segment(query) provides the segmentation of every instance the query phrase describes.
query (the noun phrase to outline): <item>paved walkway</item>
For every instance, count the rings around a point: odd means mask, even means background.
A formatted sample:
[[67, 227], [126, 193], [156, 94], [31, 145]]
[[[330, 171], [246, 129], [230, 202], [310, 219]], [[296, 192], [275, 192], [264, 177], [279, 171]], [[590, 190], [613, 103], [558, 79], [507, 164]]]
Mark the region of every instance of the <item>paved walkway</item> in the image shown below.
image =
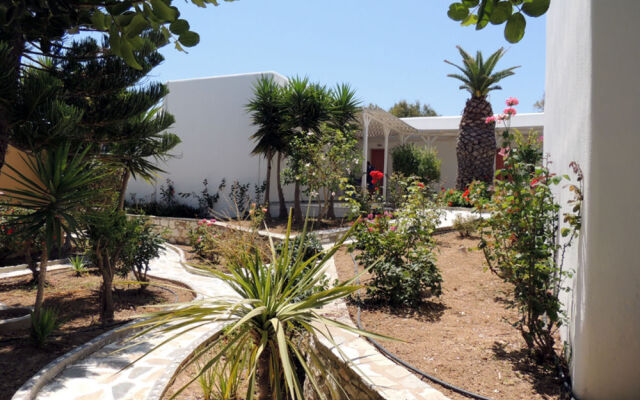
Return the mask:
[[[194, 350], [222, 326], [218, 322], [194, 330], [179, 337], [170, 344], [161, 347], [125, 370], [120, 370], [165, 339], [167, 335], [145, 335], [135, 342], [134, 346], [117, 353], [113, 352], [133, 343], [122, 340], [109, 344], [91, 355], [68, 366], [38, 393], [37, 399], [76, 400], [84, 399], [97, 400], [116, 400], [157, 398], [182, 361]], [[162, 256], [152, 262], [150, 272], [153, 276], [187, 283], [203, 297], [229, 296], [234, 294], [227, 285], [218, 279], [190, 274], [180, 265], [180, 254], [168, 248]]]
[[[200, 345], [221, 328], [221, 323], [213, 323], [182, 335], [170, 344], [161, 347], [138, 362], [123, 370], [133, 361], [166, 339], [167, 335], [149, 334], [142, 336], [134, 344], [123, 339], [107, 345], [86, 357], [72, 363], [37, 393], [37, 399], [50, 400], [102, 400], [157, 399], [182, 362]], [[331, 329], [344, 351], [382, 392], [386, 398], [411, 399], [447, 399], [442, 394], [383, 356], [361, 338], [341, 330]], [[151, 263], [150, 274], [157, 277], [187, 283], [202, 297], [226, 297], [234, 295], [233, 291], [223, 282], [218, 279], [188, 273], [181, 263], [181, 252], [170, 247]], [[339, 301], [323, 310], [326, 316], [336, 317], [352, 325], [344, 301]], [[470, 215], [468, 211], [453, 211], [447, 210], [438, 227], [449, 228], [456, 215]], [[332, 259], [327, 267], [329, 275], [335, 276], [335, 267]], [[13, 399], [25, 399], [30, 398], [26, 392], [17, 392]], [[9, 274], [0, 274], [0, 278], [11, 276], [17, 273]], [[387, 379], [390, 371], [394, 372], [392, 380]], [[126, 346], [132, 346], [123, 351], [114, 352]]]

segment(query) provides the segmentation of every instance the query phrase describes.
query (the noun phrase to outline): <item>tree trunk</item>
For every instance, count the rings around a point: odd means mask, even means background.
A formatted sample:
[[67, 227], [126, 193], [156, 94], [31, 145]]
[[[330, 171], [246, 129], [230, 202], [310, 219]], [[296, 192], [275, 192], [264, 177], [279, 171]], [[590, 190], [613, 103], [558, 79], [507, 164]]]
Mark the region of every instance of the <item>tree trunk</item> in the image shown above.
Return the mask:
[[456, 186], [458, 190], [464, 190], [475, 180], [479, 180], [491, 185], [494, 177], [494, 165], [496, 149], [495, 123], [485, 123], [485, 118], [494, 114], [490, 104], [484, 97], [471, 97], [466, 103], [460, 125], [460, 129], [457, 141], [456, 151], [458, 166], [458, 172]]
[[98, 245], [96, 251], [98, 266], [102, 275], [102, 280], [100, 300], [101, 307], [100, 308], [100, 318], [103, 325], [107, 324], [113, 321], [114, 317], [114, 311], [112, 287], [113, 279], [114, 275], [108, 255], [103, 255]]
[[37, 261], [33, 259], [31, 252], [32, 250], [32, 241], [26, 241], [23, 250], [23, 255], [28, 268], [32, 274], [32, 282], [37, 284], [39, 275]]
[[294, 195], [294, 209], [293, 213], [294, 221], [297, 223], [301, 224], [303, 221], [303, 217], [301, 207], [301, 199], [300, 186], [299, 182], [295, 182]]
[[38, 277], [37, 291], [35, 303], [34, 308], [34, 319], [38, 320], [41, 312], [44, 299], [44, 292], [45, 288], [47, 267], [48, 257], [48, 251], [47, 242], [43, 243]]
[[329, 203], [328, 207], [327, 218], [331, 219], [335, 219], [336, 218], [335, 214], [334, 203], [335, 197], [333, 193], [331, 195], [330, 193]]
[[279, 202], [279, 219], [285, 219], [288, 217], [288, 213], [283, 192], [281, 181], [281, 169], [282, 153], [279, 151], [277, 161], [277, 187]]
[[266, 155], [267, 167], [267, 175], [266, 179], [264, 199], [265, 205], [267, 209], [266, 216], [267, 218], [271, 218], [270, 205], [270, 194], [271, 182], [272, 166], [272, 162], [273, 154], [271, 150], [269, 150]]
[[131, 175], [129, 170], [125, 168], [125, 172], [123, 174], [118, 203], [118, 210], [123, 211], [124, 209], [124, 205], [127, 186]]
[[256, 383], [258, 390], [258, 395], [257, 400], [272, 400], [271, 386], [269, 377], [270, 361], [270, 349], [268, 345], [267, 345], [261, 354], [257, 362], [256, 377]]

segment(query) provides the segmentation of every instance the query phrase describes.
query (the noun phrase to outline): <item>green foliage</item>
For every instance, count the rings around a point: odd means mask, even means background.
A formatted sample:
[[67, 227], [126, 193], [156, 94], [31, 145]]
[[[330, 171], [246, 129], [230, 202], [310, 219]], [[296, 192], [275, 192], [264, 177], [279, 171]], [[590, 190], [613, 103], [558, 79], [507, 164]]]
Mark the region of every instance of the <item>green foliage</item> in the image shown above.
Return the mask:
[[[291, 268], [294, 268], [299, 258], [303, 262], [313, 260], [305, 269], [311, 269], [316, 263], [320, 261], [317, 257], [322, 253], [323, 247], [315, 234], [303, 234], [300, 239], [289, 242], [288, 247], [288, 251], [291, 255]], [[302, 292], [292, 301], [298, 301], [307, 298], [316, 293], [326, 290], [329, 286], [329, 278], [325, 276], [312, 287], [310, 292]], [[284, 251], [285, 243], [279, 243], [276, 247], [276, 254], [281, 255]], [[292, 282], [294, 286], [298, 284], [299, 278], [295, 277], [296, 281]], [[304, 276], [304, 270], [299, 276]]]
[[350, 246], [350, 250], [361, 250], [356, 259], [359, 263], [373, 272], [372, 282], [367, 292], [375, 298], [388, 302], [393, 305], [414, 305], [420, 302], [425, 294], [425, 289], [429, 287], [431, 295], [440, 295], [442, 278], [435, 264], [435, 257], [433, 252], [435, 245], [432, 235], [438, 224], [440, 213], [429, 199], [427, 191], [420, 182], [409, 182], [403, 206], [393, 213], [369, 214], [356, 230], [355, 243]]
[[[541, 358], [550, 357], [554, 351], [554, 335], [557, 329], [565, 320], [558, 294], [563, 290], [562, 281], [571, 273], [563, 268], [564, 252], [579, 232], [581, 223], [580, 212], [582, 197], [582, 188], [571, 184], [569, 189], [574, 193], [573, 212], [564, 215], [564, 224], [560, 220], [560, 206], [555, 200], [552, 188], [568, 177], [560, 177], [550, 172], [547, 165], [541, 164], [542, 154], [539, 141], [523, 139], [520, 135], [515, 135], [507, 130], [504, 134], [504, 144], [509, 151], [505, 159], [505, 168], [497, 173], [500, 179], [495, 181], [493, 198], [489, 200], [480, 194], [486, 189], [482, 183], [474, 183], [471, 188], [472, 201], [479, 211], [491, 212], [492, 216], [481, 223], [481, 246], [491, 271], [514, 286], [514, 303], [520, 314], [520, 319], [513, 324], [519, 328], [529, 348], [536, 351]], [[579, 167], [572, 162], [579, 183], [583, 179]]]
[[219, 249], [222, 239], [221, 229], [214, 225], [216, 221], [215, 219], [203, 219], [198, 222], [198, 226], [194, 229], [190, 229], [188, 234], [189, 244], [194, 250], [198, 256], [215, 264], [219, 263], [220, 254]]
[[462, 238], [469, 237], [478, 230], [480, 223], [480, 219], [474, 216], [467, 216], [457, 215], [454, 220], [452, 225], [453, 229], [457, 231]]
[[[290, 244], [291, 217], [283, 249], [279, 254], [271, 246], [271, 259], [265, 264], [254, 251], [239, 251], [236, 259], [228, 265], [229, 275], [210, 268], [207, 273], [224, 281], [236, 292], [240, 299], [208, 299], [183, 308], [164, 311], [136, 324], [133, 328], [144, 328], [136, 337], [154, 329], [177, 333], [174, 337], [179, 337], [186, 328], [197, 326], [210, 321], [228, 321], [229, 325], [217, 339], [205, 346], [199, 354], [203, 355], [215, 348], [214, 355], [202, 360], [202, 370], [189, 384], [199, 378], [205, 371], [223, 360], [241, 359], [247, 353], [248, 361], [245, 369], [248, 385], [246, 395], [247, 400], [254, 400], [256, 388], [260, 389], [260, 398], [280, 398], [303, 399], [303, 383], [296, 373], [294, 362], [303, 368], [311, 386], [319, 394], [319, 387], [313, 374], [308, 373], [310, 363], [322, 369], [322, 364], [310, 342], [319, 334], [334, 344], [334, 341], [322, 326], [335, 326], [367, 336], [380, 337], [371, 333], [361, 331], [340, 322], [320, 315], [317, 310], [334, 301], [350, 295], [360, 288], [349, 281], [343, 282], [304, 298], [298, 298], [303, 293], [314, 293], [313, 288], [323, 279], [326, 262], [331, 258], [351, 233], [347, 233], [335, 246], [305, 261], [300, 255], [294, 259]], [[304, 241], [304, 235], [294, 240]], [[200, 362], [197, 357], [190, 362]]]
[[442, 188], [439, 198], [440, 202], [446, 207], [465, 207], [472, 208], [471, 200], [469, 196], [469, 191], [468, 189], [464, 191], [453, 189], [454, 188], [446, 189]]
[[485, 61], [480, 51], [478, 51], [475, 58], [468, 53], [459, 46], [457, 47], [463, 60], [463, 66], [457, 65], [447, 60], [445, 62], [459, 69], [463, 74], [448, 74], [447, 76], [460, 80], [463, 84], [458, 88], [466, 90], [474, 97], [485, 98], [490, 91], [502, 89], [496, 84], [501, 80], [514, 74], [513, 70], [520, 66], [513, 67], [500, 71], [494, 72], [497, 62], [501, 59], [505, 52], [503, 48], [499, 49], [491, 55]]
[[428, 104], [421, 105], [420, 101], [416, 100], [414, 104], [410, 104], [405, 100], [400, 100], [393, 105], [389, 110], [390, 113], [399, 118], [413, 117], [430, 116], [438, 116], [437, 112]]
[[84, 255], [75, 255], [69, 257], [69, 264], [70, 262], [72, 268], [76, 275], [76, 276], [80, 277], [88, 272], [88, 270], [86, 266], [86, 262], [83, 256]]
[[466, 26], [475, 25], [476, 30], [481, 30], [489, 23], [496, 25], [501, 25], [506, 23], [504, 31], [505, 39], [511, 43], [516, 43], [520, 41], [525, 34], [526, 20], [524, 15], [531, 17], [539, 17], [545, 14], [548, 9], [551, 0], [463, 0], [457, 2], [451, 3], [447, 14], [450, 18], [456, 21], [461, 21], [461, 26]]
[[150, 261], [159, 256], [165, 242], [161, 235], [155, 231], [155, 226], [145, 217], [136, 217], [127, 219], [127, 243], [122, 258], [122, 267], [119, 272], [122, 276], [126, 276], [130, 270], [134, 274], [136, 281], [140, 283], [141, 290], [145, 288], [148, 281], [147, 276]]
[[437, 151], [432, 148], [421, 148], [413, 144], [403, 144], [392, 149], [392, 155], [394, 172], [400, 173], [407, 177], [414, 176], [424, 183], [429, 184], [440, 180], [440, 171], [441, 161], [437, 156]]
[[240, 354], [240, 356], [227, 359], [205, 369], [203, 362], [199, 364], [197, 368], [203, 372], [198, 378], [198, 382], [203, 392], [204, 400], [237, 400], [241, 381], [244, 372], [248, 363], [248, 354]]
[[39, 348], [43, 348], [45, 345], [49, 337], [60, 325], [58, 314], [54, 309], [48, 308], [42, 308], [39, 314], [33, 313], [31, 315], [31, 337]]

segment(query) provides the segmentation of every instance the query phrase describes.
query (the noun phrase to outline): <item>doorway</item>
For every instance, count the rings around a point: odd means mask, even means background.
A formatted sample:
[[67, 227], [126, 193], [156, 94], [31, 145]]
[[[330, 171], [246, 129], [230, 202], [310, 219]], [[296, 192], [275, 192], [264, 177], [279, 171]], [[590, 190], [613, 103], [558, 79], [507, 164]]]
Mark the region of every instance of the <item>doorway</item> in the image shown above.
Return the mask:
[[370, 161], [374, 169], [378, 171], [384, 172], [384, 149], [371, 149], [371, 156]]

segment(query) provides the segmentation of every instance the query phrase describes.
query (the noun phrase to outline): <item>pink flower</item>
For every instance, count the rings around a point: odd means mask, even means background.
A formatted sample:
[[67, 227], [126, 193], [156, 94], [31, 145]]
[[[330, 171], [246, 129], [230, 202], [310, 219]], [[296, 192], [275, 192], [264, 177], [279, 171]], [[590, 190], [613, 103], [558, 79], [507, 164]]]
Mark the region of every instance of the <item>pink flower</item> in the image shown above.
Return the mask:
[[375, 229], [374, 228], [370, 226], [368, 229], [370, 233], [371, 232]]
[[217, 222], [217, 220], [215, 219], [211, 219], [208, 221], [212, 223], [212, 224]]
[[374, 219], [374, 215], [370, 213], [369, 215], [368, 213], [367, 219]]
[[507, 115], [500, 114], [495, 116], [497, 122], [498, 121], [504, 121], [502, 120], [508, 119], [508, 115]]
[[213, 222], [209, 221], [207, 222], [207, 226], [209, 226], [213, 225]]
[[497, 153], [504, 159], [506, 159], [508, 157], [510, 150], [509, 146], [504, 148], [501, 148], [499, 152]]
[[488, 116], [487, 118], [486, 116], [485, 122], [486, 124], [493, 123], [496, 121], [496, 116]]
[[506, 105], [511, 107], [512, 106], [517, 106], [519, 103], [518, 99], [513, 97], [509, 97], [506, 101]]
[[199, 220], [198, 222], [198, 226], [202, 226], [206, 221], [207, 220]]
[[262, 212], [266, 213], [268, 211], [267, 208], [262, 208]]
[[198, 237], [197, 242], [198, 243], [200, 243], [202, 241], [202, 237]]
[[513, 116], [516, 115], [517, 112], [515, 108], [511, 107], [507, 107], [509, 108], [505, 108], [503, 112], [505, 112], [503, 113], [509, 116]]
[[538, 141], [539, 143], [543, 143], [543, 138], [545, 138], [541, 135], [540, 137], [539, 135]]
[[397, 227], [395, 226], [391, 226], [390, 229], [392, 231], [396, 231]]

